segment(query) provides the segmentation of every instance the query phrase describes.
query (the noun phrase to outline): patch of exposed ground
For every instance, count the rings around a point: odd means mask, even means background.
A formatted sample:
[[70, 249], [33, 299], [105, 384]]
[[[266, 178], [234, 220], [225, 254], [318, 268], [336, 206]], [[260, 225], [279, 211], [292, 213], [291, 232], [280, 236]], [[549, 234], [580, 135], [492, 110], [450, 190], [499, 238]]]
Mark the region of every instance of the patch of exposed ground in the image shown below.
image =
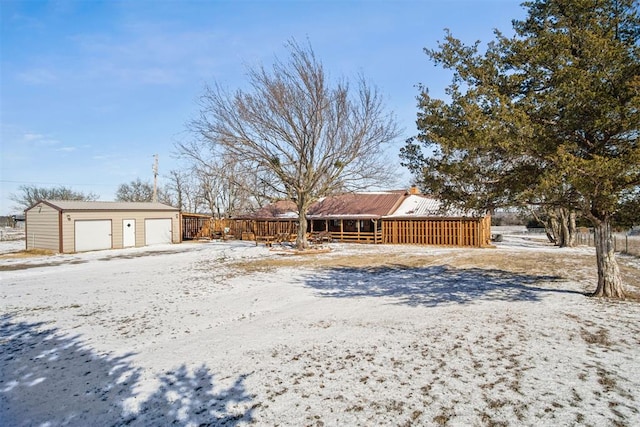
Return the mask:
[[7, 259], [26, 258], [30, 258], [38, 256], [45, 256], [54, 255], [56, 252], [50, 250], [38, 249], [32, 249], [30, 250], [23, 250], [21, 251], [4, 253], [0, 254], [0, 259]]
[[[503, 251], [488, 249], [449, 249], [440, 254], [419, 254], [421, 247], [417, 247], [416, 254], [372, 252], [366, 255], [356, 256], [336, 252], [329, 254], [312, 254], [304, 257], [288, 256], [247, 261], [245, 260], [231, 262], [228, 267], [243, 273], [274, 271], [284, 267], [310, 267], [318, 269], [329, 268], [361, 268], [391, 266], [412, 268], [429, 266], [444, 265], [460, 269], [474, 268], [499, 270], [504, 272], [537, 276], [554, 277], [559, 279], [586, 283], [593, 282], [597, 275], [595, 255], [570, 250], [524, 251], [506, 256]], [[630, 299], [640, 301], [640, 275], [638, 269], [628, 257], [619, 256], [618, 260], [622, 276], [630, 294]]]
[[33, 268], [46, 267], [53, 267], [62, 265], [79, 264], [88, 262], [84, 260], [66, 260], [58, 260], [46, 262], [28, 263], [16, 263], [10, 264], [0, 265], [0, 271], [13, 271], [29, 269]]

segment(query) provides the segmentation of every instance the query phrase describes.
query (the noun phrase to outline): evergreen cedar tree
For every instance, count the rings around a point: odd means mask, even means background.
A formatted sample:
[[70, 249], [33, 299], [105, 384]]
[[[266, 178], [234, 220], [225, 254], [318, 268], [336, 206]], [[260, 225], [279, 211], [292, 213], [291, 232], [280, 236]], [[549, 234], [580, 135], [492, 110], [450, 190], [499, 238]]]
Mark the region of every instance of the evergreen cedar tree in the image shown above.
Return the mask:
[[625, 293], [614, 251], [611, 223], [620, 206], [638, 191], [640, 184], [640, 149], [638, 145], [640, 106], [640, 26], [637, 0], [537, 0], [523, 3], [528, 13], [523, 21], [513, 20], [514, 37], [507, 37], [495, 30], [495, 38], [482, 52], [480, 43], [465, 45], [448, 32], [436, 50], [424, 50], [434, 63], [453, 72], [446, 101], [430, 97], [426, 86], [420, 87], [417, 137], [408, 140], [401, 153], [403, 160], [423, 187], [450, 203], [463, 204], [466, 208], [489, 209], [501, 206], [533, 205], [562, 207], [580, 212], [594, 226], [598, 280], [594, 296], [625, 298]]

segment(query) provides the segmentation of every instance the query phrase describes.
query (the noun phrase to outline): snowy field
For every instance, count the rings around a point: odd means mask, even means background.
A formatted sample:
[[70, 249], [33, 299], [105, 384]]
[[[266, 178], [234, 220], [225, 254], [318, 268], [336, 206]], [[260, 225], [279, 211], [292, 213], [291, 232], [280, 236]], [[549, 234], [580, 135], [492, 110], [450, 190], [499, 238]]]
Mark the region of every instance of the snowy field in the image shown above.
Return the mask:
[[[295, 256], [245, 242], [189, 243], [68, 255], [18, 256], [25, 242], [0, 242], [0, 300], [2, 315], [0, 338], [0, 426], [154, 426], [165, 425], [196, 426], [395, 426], [430, 425], [640, 426], [640, 303], [589, 299], [582, 294], [595, 289], [595, 256], [591, 248], [561, 249], [525, 237], [509, 236], [494, 249], [468, 249], [334, 244], [330, 253]], [[619, 257], [626, 279], [640, 277], [639, 258]]]

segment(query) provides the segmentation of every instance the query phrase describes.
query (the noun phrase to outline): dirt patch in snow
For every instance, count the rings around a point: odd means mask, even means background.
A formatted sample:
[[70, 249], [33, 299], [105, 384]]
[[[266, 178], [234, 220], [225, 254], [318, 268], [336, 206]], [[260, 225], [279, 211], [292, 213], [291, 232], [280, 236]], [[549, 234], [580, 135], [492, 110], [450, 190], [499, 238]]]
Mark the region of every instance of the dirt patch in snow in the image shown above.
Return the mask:
[[[588, 283], [594, 280], [597, 276], [594, 254], [580, 249], [574, 250], [570, 249], [564, 250], [552, 247], [548, 250], [534, 251], [515, 251], [507, 255], [502, 251], [487, 249], [451, 249], [442, 253], [425, 251], [425, 247], [417, 246], [414, 254], [410, 252], [393, 253], [362, 250], [356, 257], [350, 253], [345, 254], [335, 250], [330, 254], [310, 254], [305, 257], [284, 257], [276, 259], [262, 259], [229, 263], [229, 267], [244, 272], [271, 271], [286, 267], [310, 267], [320, 269], [326, 268], [353, 267], [358, 268], [387, 266], [406, 267], [419, 267], [439, 265], [446, 265], [456, 268], [472, 268], [502, 271], [512, 273], [554, 278]], [[618, 260], [624, 282], [630, 290], [633, 298], [640, 290], [640, 278], [637, 273], [637, 267], [630, 262], [633, 258], [619, 255]]]
[[0, 253], [0, 259], [5, 259], [26, 258], [30, 258], [38, 256], [47, 256], [56, 254], [56, 252], [50, 250], [40, 249], [33, 249], [29, 250], [22, 250], [14, 252]]

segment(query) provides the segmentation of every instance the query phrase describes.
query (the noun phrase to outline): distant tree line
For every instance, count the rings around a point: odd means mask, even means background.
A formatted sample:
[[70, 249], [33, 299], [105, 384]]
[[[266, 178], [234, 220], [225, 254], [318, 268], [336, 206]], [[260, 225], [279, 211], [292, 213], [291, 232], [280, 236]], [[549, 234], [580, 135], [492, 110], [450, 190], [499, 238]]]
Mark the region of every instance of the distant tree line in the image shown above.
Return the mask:
[[19, 192], [10, 194], [10, 199], [16, 203], [16, 207], [23, 210], [28, 208], [43, 200], [64, 200], [93, 201], [98, 200], [99, 196], [93, 193], [85, 193], [74, 190], [65, 186], [46, 187], [42, 187], [34, 185], [23, 185], [19, 187]]

